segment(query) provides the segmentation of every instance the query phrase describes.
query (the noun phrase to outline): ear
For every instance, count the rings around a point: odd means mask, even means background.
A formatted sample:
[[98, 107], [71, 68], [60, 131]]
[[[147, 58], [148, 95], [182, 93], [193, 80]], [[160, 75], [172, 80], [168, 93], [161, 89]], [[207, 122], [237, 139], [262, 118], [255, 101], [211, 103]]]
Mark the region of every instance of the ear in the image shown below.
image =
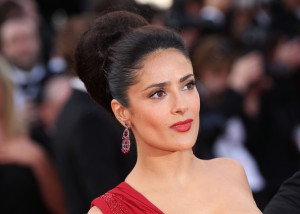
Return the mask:
[[118, 121], [125, 127], [125, 122], [130, 120], [130, 114], [127, 108], [125, 107], [121, 104], [115, 99], [114, 98], [111, 102], [111, 107], [114, 114]]

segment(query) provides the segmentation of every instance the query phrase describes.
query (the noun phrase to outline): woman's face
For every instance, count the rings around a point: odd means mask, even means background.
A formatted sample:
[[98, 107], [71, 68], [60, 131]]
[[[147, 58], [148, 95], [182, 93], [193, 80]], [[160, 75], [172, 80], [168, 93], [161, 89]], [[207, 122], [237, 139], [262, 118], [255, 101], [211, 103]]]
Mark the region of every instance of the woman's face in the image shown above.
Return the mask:
[[139, 148], [151, 150], [158, 150], [171, 152], [184, 150], [192, 148], [196, 140], [199, 126], [199, 118], [200, 102], [198, 93], [196, 89], [192, 66], [190, 62], [180, 51], [172, 48], [169, 49], [156, 51], [147, 56], [142, 62], [138, 83], [128, 88], [129, 108], [128, 106], [129, 120]]

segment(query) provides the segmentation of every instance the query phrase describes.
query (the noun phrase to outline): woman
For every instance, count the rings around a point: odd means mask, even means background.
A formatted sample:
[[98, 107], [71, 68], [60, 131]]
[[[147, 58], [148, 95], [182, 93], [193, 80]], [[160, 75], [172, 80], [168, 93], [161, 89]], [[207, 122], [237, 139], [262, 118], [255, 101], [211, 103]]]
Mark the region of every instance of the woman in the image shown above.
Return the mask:
[[199, 96], [195, 87], [195, 80], [192, 67], [182, 40], [178, 34], [168, 29], [151, 26], [140, 16], [126, 12], [119, 11], [106, 14], [98, 19], [84, 35], [79, 43], [76, 51], [77, 71], [79, 76], [85, 84], [88, 91], [95, 101], [112, 111], [119, 122], [125, 127], [122, 150], [125, 154], [129, 150], [128, 129], [132, 131], [137, 145], [138, 159], [134, 168], [123, 183], [93, 201], [89, 214], [110, 213], [253, 213], [260, 213], [254, 201], [242, 167], [234, 161], [227, 159], [216, 159], [208, 161], [197, 159], [192, 152], [192, 148], [196, 140], [199, 126], [199, 113], [200, 107]]
[[13, 213], [34, 214], [49, 213], [62, 214], [66, 213], [62, 192], [57, 175], [51, 163], [43, 149], [29, 138], [24, 125], [16, 113], [13, 98], [13, 85], [6, 69], [0, 60], [0, 193], [1, 191], [0, 201], [1, 213]]

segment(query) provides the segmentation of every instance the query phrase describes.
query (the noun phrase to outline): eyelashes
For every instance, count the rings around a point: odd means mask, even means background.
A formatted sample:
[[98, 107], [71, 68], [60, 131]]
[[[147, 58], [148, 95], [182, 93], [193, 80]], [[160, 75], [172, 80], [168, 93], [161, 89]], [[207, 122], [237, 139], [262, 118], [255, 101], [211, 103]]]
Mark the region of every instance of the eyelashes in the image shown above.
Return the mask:
[[187, 90], [191, 90], [194, 89], [195, 85], [195, 81], [193, 80], [189, 81], [184, 87], [184, 88], [187, 87], [186, 91]]
[[164, 90], [162, 89], [158, 89], [160, 90], [156, 90], [154, 93], [150, 94], [150, 96], [149, 97], [154, 99], [158, 99], [164, 97], [166, 94]]
[[[166, 97], [166, 91], [162, 88], [155, 90], [154, 92], [150, 93], [149, 98], [155, 99], [159, 99], [164, 97], [165, 95]], [[188, 82], [184, 85], [183, 90], [193, 90], [195, 87], [195, 80], [192, 80]]]

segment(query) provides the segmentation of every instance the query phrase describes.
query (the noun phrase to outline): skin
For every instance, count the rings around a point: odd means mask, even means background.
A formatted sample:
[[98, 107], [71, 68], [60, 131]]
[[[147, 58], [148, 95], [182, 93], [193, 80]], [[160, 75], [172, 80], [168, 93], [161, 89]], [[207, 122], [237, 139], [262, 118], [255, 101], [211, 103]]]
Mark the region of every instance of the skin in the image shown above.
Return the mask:
[[38, 59], [38, 55], [40, 50], [40, 43], [38, 35], [37, 27], [35, 23], [29, 19], [22, 20], [10, 20], [4, 23], [0, 30], [2, 42], [1, 40], [1, 52], [6, 59], [12, 64], [26, 71], [30, 71]]
[[[130, 103], [128, 107], [124, 107], [116, 100], [112, 100], [112, 108], [117, 119], [124, 125], [125, 121], [129, 122], [137, 142], [138, 159], [136, 165], [125, 181], [144, 196], [164, 213], [226, 213], [234, 214], [239, 213], [261, 213], [256, 206], [243, 169], [239, 163], [229, 159], [215, 159], [206, 161], [195, 158], [192, 148], [196, 140], [199, 126], [199, 118], [200, 102], [198, 93], [193, 84], [194, 78], [190, 60], [176, 49], [167, 49], [165, 50], [158, 50], [148, 55], [142, 62], [143, 67], [141, 70], [138, 83], [128, 88], [128, 95]], [[190, 130], [186, 132], [179, 132], [169, 127], [173, 124], [187, 119], [193, 119], [192, 125]], [[88, 214], [97, 214], [102, 213], [97, 207], [92, 207]], [[155, 87], [148, 87], [158, 83], [168, 83]]]
[[71, 89], [69, 83], [69, 79], [65, 77], [61, 76], [60, 77], [56, 77], [47, 82], [44, 93], [44, 98], [43, 102], [39, 105], [39, 115], [43, 124], [48, 132], [52, 132], [54, 129], [55, 124], [57, 117], [65, 103], [69, 97], [71, 93]]

